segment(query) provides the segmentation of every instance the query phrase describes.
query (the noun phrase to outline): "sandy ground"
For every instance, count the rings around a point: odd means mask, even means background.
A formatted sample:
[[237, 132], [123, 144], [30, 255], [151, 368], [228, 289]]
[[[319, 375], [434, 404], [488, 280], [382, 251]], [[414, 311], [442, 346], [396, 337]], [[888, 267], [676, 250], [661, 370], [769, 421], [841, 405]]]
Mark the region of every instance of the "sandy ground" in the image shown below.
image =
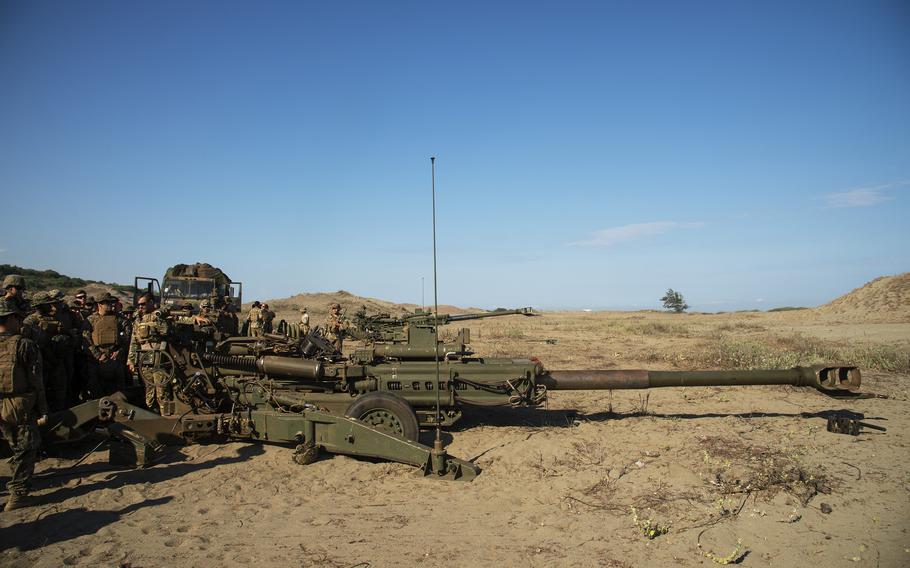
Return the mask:
[[[422, 478], [407, 466], [335, 456], [305, 467], [292, 464], [288, 447], [236, 443], [168, 449], [158, 464], [143, 470], [113, 470], [106, 464], [107, 452], [98, 450], [77, 466], [73, 464], [92, 446], [66, 449], [65, 455], [42, 460], [36, 485], [41, 505], [0, 515], [0, 565], [7, 566], [289, 566], [655, 566], [710, 566], [728, 559], [749, 566], [905, 566], [910, 564], [910, 411], [907, 372], [864, 371], [864, 390], [887, 398], [835, 400], [814, 391], [787, 387], [669, 389], [637, 392], [554, 392], [546, 409], [475, 411], [457, 429], [444, 434], [451, 454], [479, 463], [484, 472], [471, 484]], [[559, 313], [540, 318], [500, 318], [471, 325], [478, 352], [538, 356], [551, 368], [693, 368], [710, 359], [715, 343], [730, 340], [775, 345], [776, 338], [799, 334], [845, 348], [861, 343], [910, 353], [910, 324], [866, 325], [829, 321], [810, 313], [741, 314], [677, 316], [643, 313]], [[865, 413], [866, 419], [889, 429], [853, 437], [826, 432], [825, 416], [843, 410]]]

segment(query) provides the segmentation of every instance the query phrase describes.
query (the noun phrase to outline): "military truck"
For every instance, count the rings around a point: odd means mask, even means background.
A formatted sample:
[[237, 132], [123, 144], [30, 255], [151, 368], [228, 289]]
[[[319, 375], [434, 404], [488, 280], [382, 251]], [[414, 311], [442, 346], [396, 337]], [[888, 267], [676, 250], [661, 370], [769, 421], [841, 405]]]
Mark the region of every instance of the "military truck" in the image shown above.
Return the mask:
[[135, 277], [135, 283], [137, 294], [149, 290], [161, 299], [160, 306], [170, 308], [178, 308], [188, 304], [196, 306], [203, 300], [215, 297], [229, 298], [236, 310], [240, 310], [242, 302], [242, 283], [232, 281], [228, 275], [220, 269], [209, 264], [197, 262], [193, 264], [178, 264], [168, 268], [161, 282], [151, 277]]

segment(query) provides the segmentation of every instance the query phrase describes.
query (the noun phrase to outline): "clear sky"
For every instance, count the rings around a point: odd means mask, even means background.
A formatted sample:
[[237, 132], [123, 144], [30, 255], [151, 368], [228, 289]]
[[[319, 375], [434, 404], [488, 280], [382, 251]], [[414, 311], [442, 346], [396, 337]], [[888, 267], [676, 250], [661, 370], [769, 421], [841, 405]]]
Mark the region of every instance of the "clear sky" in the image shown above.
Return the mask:
[[659, 307], [658, 299], [669, 286], [682, 292], [694, 309], [711, 310], [821, 304], [875, 277], [910, 270], [910, 7], [907, 1], [703, 2], [62, 2], [0, 0], [0, 187], [3, 203], [0, 262], [121, 283], [137, 274], [160, 276], [175, 262], [209, 261], [245, 284], [245, 299], [282, 297], [303, 291], [345, 290], [396, 301], [420, 302], [422, 276], [431, 299], [430, 155], [437, 155], [439, 302], [484, 307], [529, 305], [541, 308]]

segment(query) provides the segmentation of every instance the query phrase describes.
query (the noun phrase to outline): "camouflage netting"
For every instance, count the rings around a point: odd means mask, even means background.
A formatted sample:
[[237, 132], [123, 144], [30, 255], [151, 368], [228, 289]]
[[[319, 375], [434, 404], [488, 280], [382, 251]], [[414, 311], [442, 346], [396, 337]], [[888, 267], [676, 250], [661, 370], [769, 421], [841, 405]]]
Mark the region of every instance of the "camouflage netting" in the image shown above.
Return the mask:
[[207, 263], [196, 263], [191, 265], [185, 264], [179, 264], [172, 267], [167, 270], [165, 276], [165, 280], [172, 278], [193, 278], [214, 279], [217, 286], [223, 286], [231, 282], [230, 278], [221, 270]]

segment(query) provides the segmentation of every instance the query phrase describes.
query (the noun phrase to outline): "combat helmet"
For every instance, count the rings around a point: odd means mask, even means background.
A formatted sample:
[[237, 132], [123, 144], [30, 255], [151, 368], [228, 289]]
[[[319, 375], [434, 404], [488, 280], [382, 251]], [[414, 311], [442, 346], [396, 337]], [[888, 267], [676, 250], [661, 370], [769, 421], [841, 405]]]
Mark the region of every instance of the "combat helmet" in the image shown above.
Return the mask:
[[6, 289], [10, 287], [15, 287], [21, 290], [26, 290], [26, 284], [23, 276], [16, 274], [10, 274], [4, 277], [2, 284], [3, 289]]
[[12, 299], [4, 298], [0, 298], [0, 317], [5, 317], [9, 315], [16, 314], [21, 316], [25, 315], [25, 311], [22, 307], [21, 304]]
[[50, 293], [52, 292], [41, 291], [36, 293], [32, 295], [30, 299], [33, 306], [47, 305], [51, 305], [59, 301], [55, 294]]
[[97, 303], [109, 303], [111, 304], [116, 303], [117, 299], [108, 292], [105, 292], [97, 301]]

